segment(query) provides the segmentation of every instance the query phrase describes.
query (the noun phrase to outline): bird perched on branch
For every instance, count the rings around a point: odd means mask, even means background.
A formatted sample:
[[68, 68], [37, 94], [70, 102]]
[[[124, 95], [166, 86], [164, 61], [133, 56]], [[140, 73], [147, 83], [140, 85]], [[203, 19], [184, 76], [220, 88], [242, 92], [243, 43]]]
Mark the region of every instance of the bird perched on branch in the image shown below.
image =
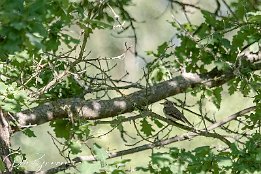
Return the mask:
[[167, 99], [164, 103], [160, 103], [164, 105], [163, 111], [167, 118], [173, 121], [181, 121], [190, 125], [191, 126], [193, 126], [185, 117], [175, 106], [174, 103], [168, 100]]

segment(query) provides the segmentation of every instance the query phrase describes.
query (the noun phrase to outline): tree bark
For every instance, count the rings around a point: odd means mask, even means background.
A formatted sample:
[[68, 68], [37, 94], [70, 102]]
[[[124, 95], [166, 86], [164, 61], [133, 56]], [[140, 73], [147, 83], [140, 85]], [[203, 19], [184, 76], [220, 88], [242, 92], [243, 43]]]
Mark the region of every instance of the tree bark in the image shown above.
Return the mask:
[[10, 145], [11, 147], [10, 141], [10, 137], [11, 131], [8, 120], [6, 116], [2, 110], [1, 108], [0, 110], [0, 155], [1, 159], [5, 166], [5, 171], [2, 171], [2, 172], [7, 174], [12, 173], [12, 162], [10, 154]]
[[[192, 73], [184, 73], [181, 75], [167, 81], [162, 82], [146, 89], [140, 90], [131, 94], [122, 97], [118, 97], [113, 99], [107, 100], [97, 100], [91, 101], [75, 98], [59, 99], [59, 100], [43, 104], [16, 114], [14, 117], [16, 118], [17, 122], [20, 127], [31, 125], [37, 125], [42, 124], [55, 119], [68, 117], [68, 114], [71, 113], [80, 117], [90, 120], [94, 120], [112, 117], [121, 114], [131, 112], [136, 109], [142, 109], [142, 107], [153, 103], [185, 91], [189, 88], [192, 88], [201, 86], [206, 87], [214, 87], [219, 86], [225, 83], [236, 76], [232, 69], [227, 71], [222, 71], [215, 68], [207, 73], [202, 74]], [[261, 63], [259, 63], [252, 67], [253, 71], [261, 69]]]

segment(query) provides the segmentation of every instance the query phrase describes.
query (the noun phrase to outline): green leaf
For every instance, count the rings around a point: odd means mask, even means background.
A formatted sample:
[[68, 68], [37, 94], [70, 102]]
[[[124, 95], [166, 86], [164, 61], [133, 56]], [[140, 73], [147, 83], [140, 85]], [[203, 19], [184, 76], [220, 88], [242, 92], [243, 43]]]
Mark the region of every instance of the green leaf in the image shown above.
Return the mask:
[[202, 23], [194, 33], [194, 35], [196, 35], [200, 37], [201, 39], [205, 39], [207, 34], [209, 34], [211, 30], [209, 26], [210, 25], [205, 24], [207, 23]]
[[157, 126], [158, 128], [162, 128], [164, 125], [157, 119], [153, 119], [153, 121]]
[[261, 23], [261, 11], [256, 11], [258, 12], [249, 12], [247, 13], [248, 19], [249, 22], [256, 23]]
[[95, 155], [95, 157], [97, 160], [102, 162], [105, 163], [106, 159], [109, 157], [107, 152], [99, 145], [95, 143], [94, 143], [93, 147], [93, 151]]
[[158, 50], [158, 56], [163, 55], [161, 54], [165, 54], [166, 50], [168, 47], [168, 46], [167, 42], [165, 42], [159, 46], [157, 50]]
[[1, 158], [0, 160], [0, 172], [4, 172], [5, 170], [5, 166], [3, 161], [2, 160]]
[[241, 80], [240, 86], [240, 90], [243, 95], [245, 96], [249, 95], [250, 91], [250, 89], [249, 82], [246, 80]]
[[152, 163], [155, 164], [156, 164], [160, 167], [164, 167], [166, 165], [164, 164], [169, 164], [171, 161], [171, 159], [167, 153], [163, 154], [165, 153], [153, 153], [152, 157], [151, 158]]
[[72, 134], [76, 134], [78, 139], [83, 140], [81, 141], [86, 141], [86, 137], [87, 139], [90, 135], [91, 131], [89, 127], [94, 124], [91, 123], [91, 122], [83, 120], [78, 121], [80, 122], [80, 125], [76, 124], [74, 124]]
[[205, 21], [206, 23], [211, 25], [212, 26], [216, 26], [217, 24], [216, 15], [214, 15], [214, 14], [210, 12], [205, 10], [201, 10], [202, 13], [204, 18], [205, 18]]
[[209, 146], [203, 146], [196, 148], [192, 151], [196, 153], [196, 155], [204, 157], [208, 154], [210, 153], [211, 149]]
[[169, 174], [173, 174], [173, 171], [171, 171], [170, 167], [166, 166], [168, 167], [162, 167], [160, 171], [160, 173]]
[[89, 125], [91, 124], [88, 123], [86, 124], [84, 124], [79, 126], [79, 130], [84, 133], [84, 134], [88, 136], [90, 132]]
[[50, 122], [50, 126], [54, 128], [54, 131], [56, 135], [56, 137], [61, 138], [69, 139], [70, 135], [70, 131], [72, 127], [71, 123], [67, 120], [65, 120], [59, 119], [61, 120], [57, 120]]
[[36, 137], [36, 134], [35, 136], [34, 131], [30, 130], [32, 129], [27, 128], [22, 131], [22, 132], [29, 137]]
[[230, 95], [234, 94], [235, 92], [236, 90], [237, 92], [238, 85], [240, 81], [237, 77], [236, 79], [233, 79], [228, 82], [228, 86], [229, 86], [228, 90]]
[[82, 152], [81, 148], [82, 150], [82, 146], [80, 142], [81, 141], [77, 141], [71, 140], [68, 147], [69, 147], [72, 153], [73, 154], [77, 154], [81, 152]]
[[9, 112], [13, 113], [17, 112], [16, 107], [16, 103], [13, 102], [15, 101], [10, 101], [10, 100], [7, 102], [2, 103], [2, 109]]
[[106, 29], [104, 28], [110, 29], [114, 28], [113, 27], [111, 24], [103, 22], [104, 21], [96, 20], [88, 20], [85, 22], [89, 22], [92, 26], [93, 25], [94, 28], [96, 28], [96, 27], [100, 29]]
[[14, 22], [16, 23], [12, 23], [11, 26], [18, 30], [22, 30], [22, 29], [26, 28], [26, 24], [23, 22]]
[[168, 69], [164, 66], [162, 61], [160, 60], [158, 60], [152, 64], [147, 64], [147, 68], [149, 69], [150, 73], [150, 83], [155, 83], [160, 82], [160, 81], [169, 79], [170, 75], [170, 73]]
[[156, 131], [153, 129], [151, 124], [150, 124], [145, 118], [141, 120], [141, 128], [142, 126], [141, 131], [147, 136], [153, 135], [152, 134], [152, 132]]
[[213, 90], [213, 96], [214, 94], [213, 99], [213, 101], [217, 108], [220, 109], [221, 100], [222, 98], [221, 93], [223, 90], [223, 88], [222, 87], [218, 87]]

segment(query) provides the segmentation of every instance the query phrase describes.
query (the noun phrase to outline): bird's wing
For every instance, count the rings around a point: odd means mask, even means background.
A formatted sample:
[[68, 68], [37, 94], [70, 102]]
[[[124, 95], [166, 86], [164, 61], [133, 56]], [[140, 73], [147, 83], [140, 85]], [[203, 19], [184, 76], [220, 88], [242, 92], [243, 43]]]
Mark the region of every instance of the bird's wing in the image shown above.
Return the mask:
[[168, 116], [169, 115], [174, 118], [188, 124], [192, 126], [192, 125], [180, 111], [175, 107], [170, 107], [172, 108], [165, 108], [165, 112]]

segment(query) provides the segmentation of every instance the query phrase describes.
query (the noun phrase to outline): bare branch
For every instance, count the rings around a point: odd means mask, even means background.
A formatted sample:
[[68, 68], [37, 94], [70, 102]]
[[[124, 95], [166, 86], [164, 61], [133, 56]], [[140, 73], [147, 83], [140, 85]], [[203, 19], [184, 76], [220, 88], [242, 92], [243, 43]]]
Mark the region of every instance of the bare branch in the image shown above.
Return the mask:
[[[148, 144], [143, 145], [136, 147], [131, 148], [129, 149], [116, 152], [112, 152], [108, 154], [108, 159], [109, 159], [135, 153], [138, 152], [163, 146], [173, 143], [190, 139], [197, 136], [203, 136], [212, 137], [224, 140], [227, 145], [231, 145], [230, 144], [224, 137], [220, 137], [221, 135], [215, 133], [211, 133], [209, 132], [213, 130], [235, 119], [240, 116], [250, 112], [254, 110], [257, 107], [254, 106], [247, 108], [229, 116], [226, 118], [211, 125], [205, 129], [206, 128], [199, 130], [193, 130], [178, 136], [175, 136], [167, 139], [161, 140]], [[74, 166], [76, 164], [66, 164], [62, 165], [57, 168], [53, 168], [46, 171], [41, 174], [45, 174], [52, 173], [56, 173], [56, 172], [68, 169], [70, 166]], [[97, 159], [93, 156], [80, 156], [82, 157], [77, 157], [73, 159], [74, 163], [77, 163], [85, 161], [96, 161]]]

